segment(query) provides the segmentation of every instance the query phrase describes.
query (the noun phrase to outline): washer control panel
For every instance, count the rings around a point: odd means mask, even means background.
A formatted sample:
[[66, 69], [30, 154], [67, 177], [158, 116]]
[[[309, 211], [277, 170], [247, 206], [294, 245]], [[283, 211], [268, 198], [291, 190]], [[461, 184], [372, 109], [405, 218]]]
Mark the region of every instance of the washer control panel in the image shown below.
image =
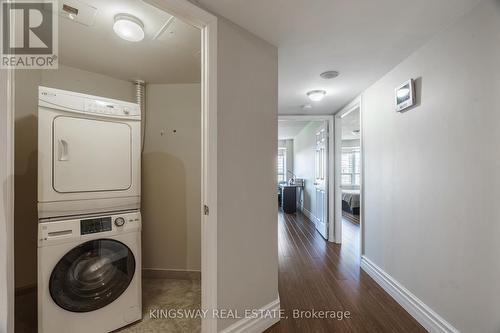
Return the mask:
[[[142, 223], [141, 218], [141, 214], [138, 210], [129, 212], [119, 213], [115, 215], [88, 216], [67, 220], [59, 219], [52, 221], [46, 221], [38, 224], [38, 246], [41, 247], [54, 245], [82, 240], [104, 237], [111, 237], [126, 233], [140, 232]], [[97, 234], [102, 232], [102, 236]]]
[[111, 231], [112, 229], [111, 221], [111, 217], [103, 217], [99, 218], [96, 218], [80, 220], [80, 231], [81, 235], [84, 235], [96, 233], [108, 231]]

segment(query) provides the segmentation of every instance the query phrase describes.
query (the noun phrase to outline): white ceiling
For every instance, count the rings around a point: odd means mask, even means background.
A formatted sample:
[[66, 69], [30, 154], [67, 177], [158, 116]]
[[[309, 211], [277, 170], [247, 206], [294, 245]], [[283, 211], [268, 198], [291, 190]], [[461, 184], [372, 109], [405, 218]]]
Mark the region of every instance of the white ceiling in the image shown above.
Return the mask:
[[278, 139], [281, 140], [294, 139], [300, 132], [304, 127], [310, 123], [310, 121], [304, 121], [284, 120], [279, 120], [278, 123]]
[[341, 120], [342, 135], [341, 139], [344, 140], [349, 140], [360, 139], [360, 135], [358, 134], [354, 134], [353, 131], [361, 129], [360, 128], [360, 114], [359, 109], [356, 109], [350, 113], [343, 118]]
[[[89, 27], [72, 21], [66, 18], [60, 17], [59, 22], [59, 56], [62, 64], [107, 75], [124, 80], [142, 79], [151, 83], [189, 83], [200, 82], [200, 66], [201, 34], [199, 30], [176, 19], [169, 29], [157, 39], [153, 40], [154, 36], [171, 16], [164, 12], [140, 0], [84, 0], [87, 4], [97, 8], [94, 24]], [[119, 13], [126, 13], [136, 16], [144, 23], [146, 36], [143, 41], [135, 43], [123, 40], [116, 35], [113, 30], [114, 16]], [[66, 2], [72, 6], [77, 2], [80, 6], [82, 1], [68, 0], [60, 0], [61, 5]]]
[[[229, 19], [271, 43], [279, 47], [279, 113], [284, 114], [304, 113], [317, 114], [332, 113], [346, 104], [357, 95], [403, 60], [439, 31], [471, 9], [480, 0], [378, 0], [374, 1], [348, 0], [195, 0], [204, 7]], [[299, 106], [309, 102], [305, 96], [306, 92], [313, 89], [325, 89], [329, 93], [322, 102], [313, 102], [314, 109], [304, 112]], [[320, 72], [331, 69], [340, 71], [341, 75], [337, 79], [324, 80], [319, 77]]]

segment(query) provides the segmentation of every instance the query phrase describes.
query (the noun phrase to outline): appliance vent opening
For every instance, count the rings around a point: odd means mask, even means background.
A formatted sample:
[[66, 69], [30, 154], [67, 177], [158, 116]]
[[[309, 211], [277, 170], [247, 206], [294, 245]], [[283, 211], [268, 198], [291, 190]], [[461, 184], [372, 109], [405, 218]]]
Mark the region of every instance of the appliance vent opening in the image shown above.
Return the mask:
[[78, 0], [64, 0], [59, 2], [59, 15], [73, 22], [81, 24], [89, 27], [94, 25], [95, 16], [98, 9], [83, 2]]
[[77, 16], [79, 11], [77, 10], [79, 9], [70, 6], [66, 4], [63, 4], [63, 11], [67, 12], [69, 14], [67, 15], [72, 15]]

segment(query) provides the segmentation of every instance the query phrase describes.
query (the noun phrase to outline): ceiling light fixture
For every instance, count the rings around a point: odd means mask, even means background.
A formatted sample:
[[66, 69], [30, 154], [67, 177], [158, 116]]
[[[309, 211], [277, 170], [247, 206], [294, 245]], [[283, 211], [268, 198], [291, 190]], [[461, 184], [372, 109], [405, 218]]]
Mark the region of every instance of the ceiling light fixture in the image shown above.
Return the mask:
[[326, 91], [324, 90], [314, 90], [307, 92], [307, 96], [308, 96], [310, 100], [315, 101], [321, 101], [326, 95]]
[[340, 73], [338, 71], [330, 70], [328, 71], [326, 71], [320, 74], [320, 77], [324, 79], [332, 79], [338, 77]]
[[312, 105], [310, 104], [305, 104], [301, 106], [301, 109], [304, 110], [308, 110], [312, 109]]
[[128, 41], [134, 42], [138, 42], [143, 40], [145, 36], [144, 25], [141, 20], [131, 15], [125, 14], [119, 14], [115, 16], [114, 21], [113, 29], [116, 34], [121, 38]]

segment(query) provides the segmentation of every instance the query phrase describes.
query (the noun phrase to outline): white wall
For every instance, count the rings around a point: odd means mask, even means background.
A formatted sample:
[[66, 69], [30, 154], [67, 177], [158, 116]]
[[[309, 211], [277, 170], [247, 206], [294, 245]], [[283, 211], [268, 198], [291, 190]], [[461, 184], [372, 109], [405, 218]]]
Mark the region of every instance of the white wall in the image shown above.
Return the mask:
[[[428, 43], [363, 93], [363, 111], [365, 178], [365, 255], [402, 284], [461, 332], [500, 332], [500, 283], [500, 262], [497, 257], [500, 240], [500, 156], [499, 152], [500, 134], [500, 3], [494, 0], [484, 0], [477, 8]], [[394, 88], [409, 78], [420, 78], [417, 82], [418, 107], [401, 114], [394, 112]]]
[[297, 176], [297, 178], [301, 178], [305, 180], [305, 186], [301, 195], [299, 195], [299, 202], [304, 209], [313, 214], [315, 213], [312, 207], [314, 200], [316, 191], [314, 186], [315, 178], [315, 159], [316, 137], [317, 130], [322, 126], [322, 122], [316, 122], [312, 121], [304, 127], [294, 139], [294, 172]]
[[150, 269], [191, 270], [199, 271], [201, 266], [201, 84], [148, 84], [146, 94], [146, 137], [143, 158], [142, 192], [143, 234], [143, 267]]
[[[278, 69], [277, 48], [224, 19], [220, 18], [218, 26], [218, 238], [218, 308], [236, 309], [241, 313], [246, 309], [260, 308], [278, 298], [277, 196], [276, 191], [276, 158], [278, 137], [277, 131]], [[219, 320], [217, 329], [222, 330], [231, 324], [236, 320]]]

